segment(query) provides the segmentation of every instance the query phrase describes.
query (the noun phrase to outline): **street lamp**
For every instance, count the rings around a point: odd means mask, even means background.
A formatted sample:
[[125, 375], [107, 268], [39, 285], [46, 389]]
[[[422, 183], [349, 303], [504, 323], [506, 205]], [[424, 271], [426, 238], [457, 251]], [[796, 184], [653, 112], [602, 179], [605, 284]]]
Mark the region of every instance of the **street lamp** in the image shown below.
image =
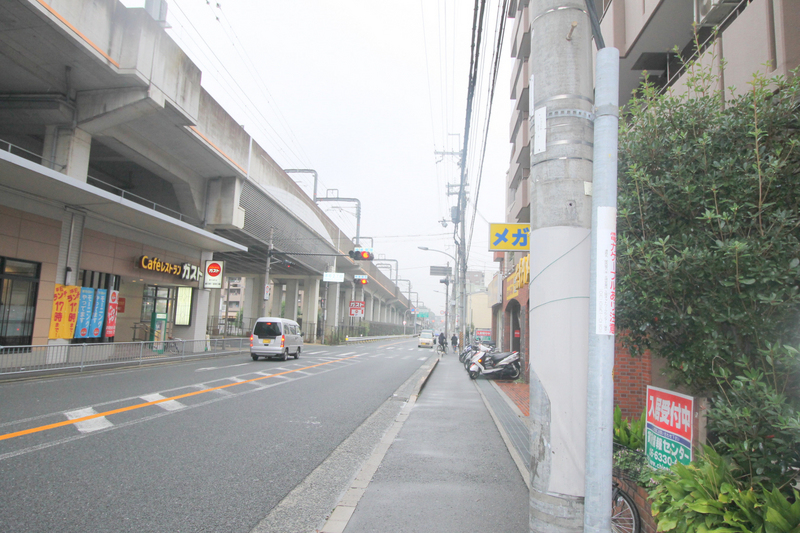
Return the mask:
[[[455, 275], [452, 281], [453, 285], [454, 285], [453, 290], [454, 299], [457, 303], [455, 308], [463, 308], [465, 305], [465, 299], [462, 294], [461, 297], [457, 296], [459, 294], [457, 291], [460, 287], [458, 273], [459, 273], [458, 264], [458, 260], [452, 255], [443, 251], [422, 246], [418, 246], [418, 249], [425, 251], [431, 251], [441, 253], [449, 257], [454, 260]], [[446, 323], [449, 319], [448, 314], [446, 310]], [[447, 302], [447, 309], [449, 312], [449, 301]], [[452, 319], [455, 325], [455, 316]], [[460, 324], [463, 329], [465, 324]], [[449, 282], [448, 284], [448, 291], [449, 289]], [[459, 292], [465, 292], [464, 290]]]
[[418, 246], [418, 249], [425, 251], [432, 251], [444, 254], [453, 259], [454, 262], [456, 262], [456, 258], [452, 255], [440, 250], [433, 249], [427, 248], [429, 247]]

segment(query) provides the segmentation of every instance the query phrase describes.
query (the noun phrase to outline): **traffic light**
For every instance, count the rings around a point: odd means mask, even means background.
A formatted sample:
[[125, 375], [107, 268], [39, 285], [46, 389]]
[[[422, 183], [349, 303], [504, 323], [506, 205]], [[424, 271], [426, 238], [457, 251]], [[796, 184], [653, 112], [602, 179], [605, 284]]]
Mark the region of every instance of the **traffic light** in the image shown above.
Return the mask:
[[374, 259], [374, 255], [372, 251], [364, 249], [357, 248], [348, 252], [349, 257], [355, 261], [359, 261], [362, 260], [367, 261], [371, 261]]
[[446, 285], [449, 285], [449, 278], [442, 278], [441, 280], [440, 278], [440, 283], [442, 283]]
[[357, 280], [361, 285], [367, 285], [368, 283], [368, 279], [361, 279]]
[[359, 274], [354, 276], [354, 279], [356, 284], [367, 285], [368, 281], [368, 276], [364, 274]]

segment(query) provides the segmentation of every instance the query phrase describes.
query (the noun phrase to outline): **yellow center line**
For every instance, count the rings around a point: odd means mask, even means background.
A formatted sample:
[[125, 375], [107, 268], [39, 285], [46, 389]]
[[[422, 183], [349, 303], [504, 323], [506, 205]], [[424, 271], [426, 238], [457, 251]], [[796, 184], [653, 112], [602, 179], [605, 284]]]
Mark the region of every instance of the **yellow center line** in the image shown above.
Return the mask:
[[358, 357], [359, 354], [343, 358], [283, 372], [219, 386], [161, 399], [94, 414], [79, 418], [55, 423], [6, 434], [0, 436], [0, 441], [53, 429], [93, 419], [134, 410], [153, 405], [173, 400], [177, 400], [205, 393], [252, 382], [310, 369]]

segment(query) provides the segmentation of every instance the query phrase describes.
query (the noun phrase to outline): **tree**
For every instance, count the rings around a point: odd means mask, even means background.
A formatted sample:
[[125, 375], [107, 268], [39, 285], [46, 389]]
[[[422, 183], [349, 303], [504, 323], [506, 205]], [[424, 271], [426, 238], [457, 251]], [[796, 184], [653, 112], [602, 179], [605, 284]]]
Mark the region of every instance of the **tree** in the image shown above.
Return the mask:
[[660, 94], [649, 84], [632, 100], [620, 133], [617, 322], [633, 355], [648, 349], [667, 360], [674, 380], [712, 398], [708, 427], [715, 450], [733, 462], [736, 479], [746, 485], [788, 491], [800, 467], [800, 352], [794, 347], [800, 344], [800, 131], [800, 78], [795, 73], [790, 79], [754, 77], [748, 92], [724, 102], [711, 71], [691, 63], [687, 95]]
[[768, 343], [797, 344], [800, 339], [800, 262], [800, 124], [797, 107], [800, 96], [800, 77], [790, 79], [753, 77], [751, 90], [732, 100], [724, 102], [712, 73], [694, 64], [688, 95], [660, 94], [649, 84], [630, 103], [628, 116], [622, 122], [620, 137], [618, 277], [618, 326], [629, 333], [626, 339], [634, 354], [650, 349], [667, 360], [675, 379], [696, 390], [715, 389], [714, 367], [724, 366], [732, 371], [741, 354], [753, 361]]

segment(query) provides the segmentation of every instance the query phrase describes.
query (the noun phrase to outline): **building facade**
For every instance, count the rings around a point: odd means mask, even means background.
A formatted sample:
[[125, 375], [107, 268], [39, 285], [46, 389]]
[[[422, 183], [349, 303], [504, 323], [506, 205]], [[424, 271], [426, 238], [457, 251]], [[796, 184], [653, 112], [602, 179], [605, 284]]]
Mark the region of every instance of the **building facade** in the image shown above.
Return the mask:
[[[219, 334], [220, 286], [211, 288], [204, 282], [215, 276], [243, 279], [235, 315], [250, 318], [283, 312], [289, 318], [302, 318], [305, 338], [313, 342], [322, 328], [345, 325], [350, 300], [366, 302], [366, 319], [400, 330], [409, 299], [375, 266], [346, 258], [354, 245], [299, 186], [201, 86], [202, 72], [165, 32], [164, 9], [128, 8], [117, 0], [11, 0], [0, 4], [0, 215], [0, 346], [13, 346], [152, 339], [154, 313], [167, 324], [158, 334], [186, 339], [204, 339], [207, 333]], [[335, 266], [344, 283], [324, 283], [323, 276]], [[354, 288], [353, 275], [367, 275], [369, 288]], [[235, 309], [233, 303], [223, 310], [223, 325]]]

